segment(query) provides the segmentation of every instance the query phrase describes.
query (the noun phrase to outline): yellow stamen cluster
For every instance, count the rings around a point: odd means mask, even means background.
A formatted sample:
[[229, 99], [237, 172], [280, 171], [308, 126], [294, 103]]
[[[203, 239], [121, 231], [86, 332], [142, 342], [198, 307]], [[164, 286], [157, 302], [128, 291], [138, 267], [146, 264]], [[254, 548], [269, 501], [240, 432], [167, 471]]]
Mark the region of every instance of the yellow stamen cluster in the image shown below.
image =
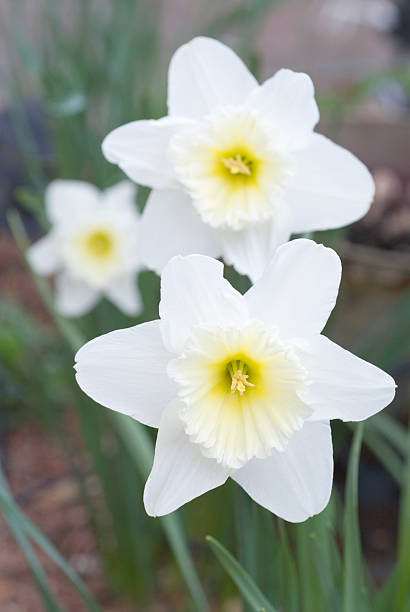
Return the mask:
[[240, 174], [249, 176], [251, 175], [251, 171], [249, 167], [243, 160], [240, 154], [237, 154], [235, 157], [221, 158], [221, 161], [224, 166], [230, 170], [231, 174], [235, 175]]
[[255, 385], [248, 381], [247, 366], [241, 361], [234, 361], [229, 364], [228, 369], [230, 375], [232, 380], [230, 389], [232, 393], [239, 392], [241, 397], [244, 393], [247, 387], [255, 387]]

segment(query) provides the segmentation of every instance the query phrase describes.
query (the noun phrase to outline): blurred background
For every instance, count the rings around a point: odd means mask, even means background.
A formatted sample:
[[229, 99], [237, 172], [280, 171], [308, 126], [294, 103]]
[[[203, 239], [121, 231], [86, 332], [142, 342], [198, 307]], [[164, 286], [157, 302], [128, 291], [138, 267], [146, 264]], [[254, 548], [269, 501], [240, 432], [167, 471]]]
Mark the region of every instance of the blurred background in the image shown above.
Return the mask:
[[[166, 523], [146, 517], [142, 504], [145, 462], [149, 464], [154, 431], [132, 431], [83, 396], [75, 386], [72, 367], [73, 332], [86, 339], [109, 330], [135, 324], [105, 302], [71, 328], [48, 311], [49, 285], [32, 279], [21, 254], [27, 241], [37, 239], [47, 228], [43, 205], [44, 187], [53, 177], [83, 179], [105, 188], [122, 178], [121, 171], [104, 161], [99, 144], [112, 128], [135, 119], [166, 115], [166, 71], [171, 54], [181, 44], [198, 34], [214, 36], [233, 47], [262, 81], [283, 66], [308, 73], [314, 81], [321, 114], [318, 130], [352, 151], [370, 167], [377, 185], [376, 201], [366, 218], [346, 229], [317, 233], [314, 238], [336, 248], [344, 260], [343, 279], [339, 302], [325, 333], [334, 340], [392, 373], [399, 385], [395, 402], [366, 425], [360, 466], [359, 507], [365, 573], [374, 593], [383, 588], [399, 562], [409, 578], [410, 558], [403, 560], [397, 532], [404, 520], [399, 507], [406, 486], [410, 381], [410, 0], [164, 0], [0, 0], [0, 448], [2, 469], [11, 489], [1, 478], [0, 559], [0, 611], [5, 612], [35, 612], [43, 610], [98, 610], [86, 604], [68, 576], [71, 567], [82, 579], [102, 609], [108, 612], [207, 610], [238, 611], [243, 608], [234, 585], [215, 560], [204, 538], [209, 533], [217, 538], [242, 561], [268, 597], [284, 610], [340, 610], [338, 562], [333, 556], [335, 593], [321, 592], [316, 608], [306, 605], [303, 554], [320, 554], [308, 548], [323, 525], [309, 520], [305, 531], [272, 524], [272, 516], [250, 504], [247, 511], [255, 514], [250, 535], [263, 548], [263, 560], [252, 558], [241, 524], [248, 519], [234, 508], [241, 503], [233, 483], [195, 500]], [[332, 554], [337, 556], [343, 531], [343, 499], [352, 431], [348, 424], [334, 423], [333, 430], [336, 460], [335, 492], [325, 518], [331, 529]], [[156, 317], [159, 281], [153, 273], [143, 272], [138, 279], [145, 303], [141, 321]], [[286, 561], [302, 599], [291, 599], [289, 586], [275, 567]], [[60, 551], [64, 563], [47, 553], [44, 536]], [[201, 605], [202, 591], [196, 581], [195, 566], [209, 603]], [[143, 207], [148, 190], [139, 189], [138, 204]], [[286, 544], [294, 560], [279, 558]], [[50, 589], [62, 608], [46, 597]]]

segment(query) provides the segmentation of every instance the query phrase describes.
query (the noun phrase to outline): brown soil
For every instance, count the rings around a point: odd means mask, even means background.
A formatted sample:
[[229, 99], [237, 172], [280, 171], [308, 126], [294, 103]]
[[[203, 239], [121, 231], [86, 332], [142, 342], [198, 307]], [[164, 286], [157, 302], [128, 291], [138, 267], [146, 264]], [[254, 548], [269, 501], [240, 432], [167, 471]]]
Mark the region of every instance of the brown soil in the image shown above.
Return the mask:
[[3, 298], [14, 299], [19, 303], [24, 305], [28, 310], [38, 316], [40, 321], [45, 322], [49, 321], [49, 317], [35, 288], [33, 281], [28, 273], [26, 265], [12, 236], [7, 233], [0, 233], [0, 294]]

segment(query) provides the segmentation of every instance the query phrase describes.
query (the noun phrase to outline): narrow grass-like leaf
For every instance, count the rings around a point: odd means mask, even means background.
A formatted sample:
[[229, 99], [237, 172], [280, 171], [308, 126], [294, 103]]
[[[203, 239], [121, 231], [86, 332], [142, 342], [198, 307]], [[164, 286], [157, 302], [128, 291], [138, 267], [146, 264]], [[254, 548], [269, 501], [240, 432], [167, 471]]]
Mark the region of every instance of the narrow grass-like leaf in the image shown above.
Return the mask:
[[[17, 531], [21, 531], [32, 539], [60, 569], [70, 581], [76, 589], [86, 605], [91, 612], [101, 612], [100, 608], [94, 600], [86, 586], [72, 568], [39, 529], [27, 518], [16, 504], [10, 494], [3, 472], [0, 467], [0, 503], [4, 512], [9, 513], [13, 518]], [[19, 533], [19, 543], [23, 541], [25, 548], [28, 545]]]
[[4, 518], [18, 545], [25, 558], [33, 577], [38, 590], [41, 595], [47, 612], [64, 612], [64, 608], [59, 604], [53, 593], [48, 585], [46, 576], [34, 552], [34, 551], [12, 511], [5, 509], [1, 500], [0, 501], [2, 508]]
[[299, 580], [299, 586], [301, 598], [301, 610], [304, 612], [314, 612], [322, 607], [319, 594], [317, 574], [311, 548], [312, 528], [310, 520], [293, 526], [293, 530], [295, 534], [296, 557]]
[[386, 412], [383, 412], [376, 415], [367, 421], [366, 429], [374, 429], [384, 436], [395, 448], [399, 452], [406, 457], [408, 452], [408, 433], [405, 427], [392, 417]]
[[257, 582], [261, 589], [272, 603], [278, 607], [280, 604], [281, 582], [280, 568], [279, 566], [280, 546], [278, 534], [276, 527], [276, 517], [266, 509], [261, 507], [254, 503], [254, 508], [256, 511], [256, 539], [255, 543], [257, 570]]
[[12, 234], [26, 262], [38, 292], [44, 303], [47, 309], [50, 313], [58, 328], [63, 337], [67, 340], [71, 350], [76, 351], [84, 343], [84, 339], [72, 323], [60, 315], [56, 309], [54, 302], [47, 283], [44, 279], [35, 274], [28, 263], [25, 253], [29, 245], [29, 242], [20, 216], [17, 211], [11, 211], [7, 217]]
[[410, 429], [409, 427], [408, 442], [408, 455], [401, 501], [399, 522], [398, 543], [397, 576], [397, 589], [393, 608], [395, 612], [407, 612], [410, 608]]
[[341, 574], [341, 561], [336, 538], [336, 531], [334, 523], [335, 507], [335, 496], [333, 495], [326, 509], [320, 514], [309, 520], [310, 529], [309, 534], [309, 541], [318, 582], [320, 586], [321, 602], [319, 608], [330, 610], [334, 612], [341, 610], [340, 578]]
[[387, 442], [385, 438], [375, 430], [371, 431], [366, 430], [364, 434], [364, 441], [366, 445], [373, 453], [392, 476], [400, 488], [402, 484], [403, 478], [404, 462], [394, 449]]
[[[176, 559], [179, 565], [196, 606], [197, 610], [205, 612], [208, 608], [207, 600], [201, 586], [187, 548], [185, 536], [183, 532], [179, 517], [176, 513], [159, 518]], [[117, 430], [122, 438], [130, 453], [135, 459], [135, 463], [144, 481], [148, 476], [152, 465], [153, 457], [153, 453], [152, 442], [143, 426], [129, 418], [118, 414], [113, 414], [113, 419], [115, 422]]]
[[251, 21], [259, 19], [263, 17], [267, 10], [272, 8], [272, 5], [277, 4], [284, 0], [257, 0], [251, 3], [244, 2], [234, 6], [235, 7], [222, 14], [220, 14], [208, 24], [204, 26], [203, 31], [210, 36], [220, 36], [223, 31], [234, 24], [238, 26], [245, 23], [248, 28]]
[[218, 560], [233, 580], [244, 598], [249, 604], [254, 612], [275, 612], [275, 609], [249, 575], [233, 556], [217, 540], [210, 536], [207, 536], [206, 539]]
[[281, 596], [281, 601], [283, 609], [287, 612], [300, 612], [300, 589], [295, 562], [292, 555], [292, 551], [285, 523], [282, 519], [278, 519], [279, 532], [280, 538], [280, 557], [281, 585], [282, 589]]
[[[256, 543], [255, 520], [256, 516], [254, 502], [239, 485], [232, 483], [234, 487], [233, 503], [235, 518], [235, 527], [237, 546], [237, 553], [239, 562], [252, 577], [256, 580], [256, 566], [257, 562], [256, 555]], [[249, 612], [250, 608], [245, 600], [243, 603], [243, 612]]]
[[365, 612], [368, 608], [368, 603], [365, 596], [366, 591], [364, 581], [364, 575], [362, 563], [359, 522], [358, 519], [358, 479], [359, 461], [364, 427], [364, 423], [362, 422], [356, 426], [350, 453], [346, 485], [344, 524], [344, 573], [343, 596], [343, 608], [344, 612], [349, 612], [356, 611]]
[[24, 556], [31, 572], [38, 590], [43, 600], [46, 612], [64, 612], [64, 608], [59, 603], [49, 586], [45, 573], [24, 531], [19, 515], [15, 511], [7, 489], [2, 481], [0, 488], [0, 506], [4, 519]]
[[376, 594], [374, 598], [373, 604], [373, 608], [374, 612], [385, 612], [392, 607], [392, 602], [394, 602], [396, 593], [397, 577], [397, 572], [398, 568], [397, 563], [381, 588]]

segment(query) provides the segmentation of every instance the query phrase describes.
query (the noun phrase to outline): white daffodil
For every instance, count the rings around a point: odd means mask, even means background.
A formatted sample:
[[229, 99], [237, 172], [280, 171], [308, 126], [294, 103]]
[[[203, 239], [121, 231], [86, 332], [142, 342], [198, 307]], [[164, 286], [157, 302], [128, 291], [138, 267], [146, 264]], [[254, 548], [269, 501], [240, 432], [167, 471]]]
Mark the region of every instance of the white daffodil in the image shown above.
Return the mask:
[[102, 405], [130, 416], [147, 425], [159, 427], [153, 467], [145, 488], [144, 501], [148, 515], [161, 515], [171, 512], [190, 500], [222, 484], [230, 477], [242, 486], [255, 501], [287, 520], [297, 522], [319, 512], [326, 506], [331, 490], [333, 471], [332, 441], [329, 419], [362, 420], [377, 412], [391, 402], [395, 392], [395, 383], [388, 374], [348, 352], [320, 334], [335, 303], [340, 279], [340, 260], [334, 251], [307, 239], [299, 239], [281, 246], [259, 281], [243, 297], [223, 277], [223, 265], [216, 260], [200, 255], [172, 258], [163, 271], [159, 320], [113, 332], [90, 341], [76, 355], [77, 381], [83, 390]]
[[56, 306], [61, 313], [68, 316], [80, 316], [92, 308], [104, 295], [126, 314], [136, 314], [141, 308], [140, 297], [136, 287], [136, 274], [142, 266], [138, 251], [139, 214], [135, 204], [136, 187], [131, 183], [124, 181], [102, 192], [93, 185], [85, 182], [69, 180], [55, 180], [47, 187], [45, 195], [46, 213], [52, 225], [49, 233], [28, 249], [28, 258], [34, 270], [41, 275], [56, 275]]
[[205, 38], [196, 38], [177, 50], [170, 63], [168, 82], [168, 116], [158, 120], [132, 122], [112, 131], [103, 141], [103, 152], [108, 160], [119, 165], [131, 179], [153, 189], [142, 217], [142, 254], [146, 265], [160, 272], [172, 255], [198, 253], [223, 258], [254, 281], [259, 277], [279, 244], [288, 241], [290, 234], [341, 227], [356, 220], [367, 212], [374, 195], [374, 183], [366, 167], [352, 154], [313, 130], [319, 118], [312, 82], [308, 75], [284, 69], [260, 85], [233, 51], [216, 40]]

